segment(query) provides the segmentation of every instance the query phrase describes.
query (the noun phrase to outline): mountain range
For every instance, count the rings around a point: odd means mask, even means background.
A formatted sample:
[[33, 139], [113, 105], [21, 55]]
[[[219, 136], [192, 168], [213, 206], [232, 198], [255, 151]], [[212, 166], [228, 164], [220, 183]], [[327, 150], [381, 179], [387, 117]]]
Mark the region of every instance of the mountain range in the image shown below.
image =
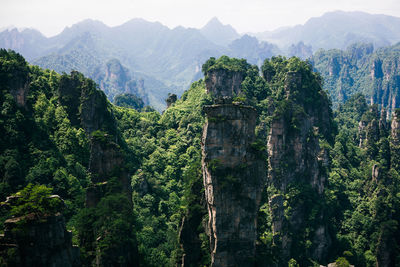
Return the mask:
[[[0, 32], [0, 47], [14, 50], [22, 54], [30, 63], [62, 73], [77, 70], [96, 81], [105, 92], [111, 101], [117, 95], [125, 92], [134, 93], [143, 98], [144, 102], [151, 105], [161, 112], [165, 107], [165, 99], [169, 92], [181, 95], [190, 83], [202, 77], [201, 64], [209, 58], [225, 55], [247, 59], [249, 63], [260, 66], [263, 60], [276, 55], [297, 56], [308, 58], [319, 48], [331, 49], [336, 48], [342, 49], [355, 42], [368, 42], [377, 47], [393, 44], [400, 41], [400, 18], [383, 15], [374, 15], [358, 12], [346, 12], [338, 11], [325, 14], [321, 17], [309, 19], [305, 24], [269, 32], [240, 35], [231, 25], [224, 25], [215, 17], [201, 29], [178, 27], [171, 29], [158, 22], [151, 22], [141, 19], [133, 19], [119, 26], [110, 27], [99, 21], [85, 20], [65, 29], [58, 35], [48, 38], [35, 29], [16, 30], [10, 28]], [[114, 73], [106, 67], [120, 65], [118, 73]]]

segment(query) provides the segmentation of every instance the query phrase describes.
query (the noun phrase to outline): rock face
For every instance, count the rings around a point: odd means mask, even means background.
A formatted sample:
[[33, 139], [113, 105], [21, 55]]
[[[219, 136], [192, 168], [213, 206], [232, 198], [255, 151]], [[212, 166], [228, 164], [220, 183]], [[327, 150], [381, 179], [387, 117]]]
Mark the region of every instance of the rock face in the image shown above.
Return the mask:
[[91, 180], [94, 185], [87, 189], [86, 198], [86, 207], [95, 207], [104, 195], [104, 189], [110, 177], [117, 177], [121, 185], [121, 191], [127, 194], [130, 200], [131, 188], [129, 174], [124, 169], [124, 163], [125, 165], [124, 157], [119, 146], [117, 144], [110, 140], [108, 134], [103, 134], [103, 136], [96, 136], [91, 138], [91, 148], [89, 166], [89, 170], [92, 175]]
[[391, 130], [390, 135], [391, 136], [390, 141], [391, 161], [391, 168], [398, 169], [400, 168], [400, 111], [398, 108], [393, 114], [391, 126]]
[[300, 41], [300, 42], [296, 44], [292, 44], [289, 48], [289, 49], [288, 53], [290, 57], [295, 56], [305, 59], [311, 57], [313, 53], [311, 45], [305, 45], [304, 42]]
[[217, 70], [213, 70], [208, 73], [208, 78], [205, 80], [206, 84], [207, 93], [211, 94], [214, 99], [215, 103], [219, 104], [226, 103], [231, 103], [233, 98], [234, 97], [239, 95], [241, 88], [241, 84], [243, 80], [243, 74], [240, 72], [229, 71], [222, 69]]
[[29, 68], [28, 70], [27, 64], [24, 58], [18, 54], [15, 55], [16, 58], [15, 63], [9, 66], [7, 70], [2, 70], [3, 73], [0, 73], [0, 83], [3, 89], [8, 89], [9, 92], [13, 97], [18, 107], [22, 107], [26, 109], [26, 103], [28, 94], [30, 87]]
[[[256, 240], [257, 236], [257, 213], [261, 198], [261, 193], [264, 187], [266, 170], [263, 162], [252, 145], [255, 140], [255, 130], [257, 114], [253, 107], [230, 104], [217, 104], [204, 107], [207, 119], [203, 132], [202, 143], [202, 159], [203, 179], [209, 219], [208, 226], [210, 235], [211, 257], [212, 266], [254, 266]], [[240, 85], [243, 78], [242, 73], [219, 70], [207, 74], [209, 78], [206, 82], [207, 91], [213, 95], [217, 103], [223, 102], [228, 103], [232, 101], [232, 97], [240, 93]]]
[[390, 114], [395, 109], [400, 107], [400, 78], [399, 74], [400, 68], [400, 54], [398, 50], [398, 45], [379, 49], [375, 51], [372, 44], [354, 44], [344, 51], [335, 50], [321, 51], [316, 52], [312, 58], [313, 64], [317, 71], [321, 73], [325, 81], [325, 87], [331, 94], [334, 105], [345, 102], [347, 98], [356, 93], [361, 92], [371, 101], [371, 104], [376, 104], [387, 109]]
[[[64, 267], [81, 266], [79, 255], [79, 248], [71, 245], [72, 234], [66, 230], [64, 217], [60, 214], [53, 215], [42, 218], [36, 218], [33, 213], [27, 216], [9, 219], [5, 223], [4, 235], [0, 237], [1, 256], [11, 266], [19, 266], [23, 267], [34, 266], [45, 266]], [[21, 222], [24, 221], [25, 228], [21, 229]]]
[[137, 79], [131, 72], [131, 71], [122, 65], [119, 60], [115, 59], [111, 59], [103, 66], [98, 68], [95, 72], [94, 78], [99, 85], [101, 90], [104, 91], [108, 98], [112, 100], [116, 96], [123, 93], [127, 93], [135, 95], [141, 98], [147, 104], [149, 103], [148, 96], [144, 87], [144, 79]]
[[[321, 261], [326, 255], [331, 242], [327, 227], [323, 222], [323, 211], [319, 210], [310, 221], [309, 207], [301, 202], [313, 201], [310, 199], [322, 199], [327, 178], [326, 171], [329, 166], [329, 155], [327, 151], [319, 147], [319, 135], [328, 136], [332, 130], [330, 120], [332, 116], [327, 98], [320, 94], [313, 94], [313, 88], [304, 88], [302, 74], [295, 72], [288, 72], [285, 81], [285, 97], [282, 101], [287, 103], [286, 110], [276, 112], [272, 118], [268, 140], [268, 159], [269, 165], [268, 176], [270, 185], [274, 188], [274, 193], [269, 198], [270, 208], [274, 238], [274, 243], [281, 249], [280, 264], [285, 264], [302, 249], [297, 240], [292, 237], [302, 235], [310, 223], [315, 227], [308, 237], [313, 244], [309, 253], [312, 258]], [[288, 203], [291, 207], [290, 213], [284, 204], [287, 200], [286, 195], [297, 190], [296, 199], [303, 199], [294, 203]], [[306, 104], [305, 100], [313, 95], [314, 99], [313, 103]], [[319, 107], [314, 103], [320, 102]], [[302, 194], [307, 191], [306, 196]]]

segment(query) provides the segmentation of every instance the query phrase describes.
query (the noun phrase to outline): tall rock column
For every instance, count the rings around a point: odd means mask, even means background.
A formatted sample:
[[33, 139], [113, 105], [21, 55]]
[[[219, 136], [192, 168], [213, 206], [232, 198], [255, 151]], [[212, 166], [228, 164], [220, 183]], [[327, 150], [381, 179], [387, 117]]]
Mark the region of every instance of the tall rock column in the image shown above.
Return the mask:
[[[270, 185], [274, 188], [269, 198], [274, 242], [281, 249], [280, 260], [280, 265], [286, 264], [292, 258], [302, 261], [298, 257], [307, 254], [311, 257], [321, 261], [326, 257], [331, 241], [328, 233], [327, 226], [323, 219], [324, 213], [319, 203], [323, 201], [325, 182], [327, 178], [326, 171], [329, 166], [329, 155], [327, 150], [321, 148], [319, 144], [321, 135], [327, 137], [332, 130], [331, 122], [332, 116], [329, 105], [328, 99], [319, 86], [312, 82], [312, 75], [305, 76], [300, 72], [288, 72], [284, 81], [284, 95], [280, 101], [280, 107], [276, 109], [271, 119], [270, 130], [268, 141], [268, 158], [269, 166], [268, 175]], [[304, 244], [299, 241], [306, 238], [312, 242], [312, 247], [305, 251]], [[306, 229], [312, 229], [310, 233], [306, 233]], [[303, 86], [309, 84], [314, 86]]]
[[252, 148], [255, 138], [255, 130], [257, 114], [255, 108], [232, 103], [232, 98], [240, 93], [240, 87], [244, 76], [239, 72], [218, 69], [207, 73], [206, 85], [208, 93], [212, 94], [216, 104], [204, 107], [207, 119], [203, 132], [202, 143], [202, 159], [203, 179], [209, 217], [208, 226], [210, 235], [211, 255], [211, 266], [254, 266], [256, 240], [257, 236], [257, 213], [261, 198], [261, 193], [264, 186], [266, 173], [264, 162], [258, 155], [256, 150]]

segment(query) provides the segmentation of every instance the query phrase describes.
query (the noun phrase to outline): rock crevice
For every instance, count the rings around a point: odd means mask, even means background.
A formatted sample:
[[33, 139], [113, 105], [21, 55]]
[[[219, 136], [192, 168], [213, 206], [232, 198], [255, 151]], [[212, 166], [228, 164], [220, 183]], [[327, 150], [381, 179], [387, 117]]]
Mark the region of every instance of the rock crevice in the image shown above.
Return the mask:
[[[207, 120], [204, 127], [202, 141], [202, 159], [203, 179], [209, 219], [208, 226], [210, 234], [211, 256], [211, 266], [254, 266], [255, 250], [257, 235], [257, 215], [266, 173], [264, 162], [252, 145], [256, 141], [255, 130], [257, 114], [255, 109], [249, 106], [230, 104], [232, 97], [240, 93], [239, 73], [226, 73], [220, 70], [211, 74], [212, 78], [206, 83], [208, 92], [212, 92], [216, 98], [217, 104], [203, 107]], [[225, 104], [221, 104], [221, 99], [225, 100]]]

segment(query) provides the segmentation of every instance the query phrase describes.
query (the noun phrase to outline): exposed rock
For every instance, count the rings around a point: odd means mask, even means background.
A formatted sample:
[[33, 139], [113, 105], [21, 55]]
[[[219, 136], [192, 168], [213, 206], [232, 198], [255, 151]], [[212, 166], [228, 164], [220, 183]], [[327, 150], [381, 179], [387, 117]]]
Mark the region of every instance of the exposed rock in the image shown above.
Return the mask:
[[183, 252], [180, 263], [178, 262], [177, 266], [188, 267], [195, 267], [200, 266], [202, 259], [205, 255], [202, 249], [202, 241], [200, 238], [200, 234], [205, 230], [206, 226], [204, 225], [205, 221], [204, 219], [207, 212], [205, 200], [203, 195], [199, 194], [202, 190], [203, 186], [202, 179], [196, 180], [191, 188], [193, 195], [196, 196], [189, 205], [189, 208], [186, 213], [182, 220], [181, 226], [179, 232], [179, 241]]
[[139, 97], [143, 100], [145, 104], [149, 104], [148, 95], [144, 87], [144, 80], [136, 78], [130, 70], [122, 65], [119, 60], [115, 59], [111, 59], [105, 64], [96, 68], [93, 74], [95, 80], [99, 85], [100, 89], [105, 92], [105, 93], [110, 100], [113, 100], [115, 96], [125, 93], [132, 94]]
[[389, 267], [396, 266], [396, 257], [398, 253], [395, 248], [396, 246], [396, 239], [393, 232], [390, 228], [392, 227], [387, 224], [383, 224], [381, 227], [380, 235], [379, 237], [379, 241], [377, 245], [376, 258], [377, 256], [376, 265], [378, 267]]
[[374, 181], [378, 181], [380, 176], [379, 167], [377, 164], [374, 164], [372, 168], [372, 178]]
[[[335, 263], [330, 263], [325, 267], [337, 267], [339, 266]], [[349, 265], [349, 267], [354, 267], [354, 265]], [[320, 265], [320, 267], [324, 267], [326, 266]]]
[[329, 76], [338, 76], [340, 71], [340, 65], [339, 61], [337, 57], [331, 57], [330, 59], [329, 57], [328, 68]]
[[358, 130], [359, 146], [360, 147], [362, 148], [364, 145], [364, 143], [366, 139], [365, 127], [366, 129], [367, 123], [364, 121], [360, 121], [359, 123]]
[[[27, 97], [30, 87], [30, 83], [29, 72], [27, 67], [15, 67], [8, 71], [12, 72], [7, 76], [6, 76], [5, 80], [1, 79], [6, 84], [2, 84], [2, 86], [5, 86], [13, 97], [17, 105], [20, 107], [26, 108]], [[22, 59], [21, 65], [27, 63]], [[12, 79], [8, 78], [12, 76]]]
[[203, 132], [202, 143], [202, 159], [203, 179], [209, 219], [208, 228], [210, 232], [211, 266], [254, 266], [255, 260], [255, 249], [257, 234], [257, 214], [261, 198], [261, 193], [264, 187], [266, 170], [263, 161], [256, 150], [251, 146], [255, 139], [255, 130], [257, 114], [253, 107], [232, 104], [232, 99], [241, 93], [241, 83], [243, 79], [243, 73], [221, 69], [208, 72], [206, 82], [207, 92], [211, 94], [217, 104], [204, 107], [207, 119]]
[[[332, 132], [331, 120], [332, 116], [327, 98], [320, 95], [318, 101], [320, 105], [306, 104], [305, 99], [309, 98], [312, 90], [318, 90], [313, 88], [302, 88], [303, 78], [301, 74], [296, 72], [288, 72], [286, 77], [285, 84], [286, 101], [290, 101], [289, 109], [276, 113], [271, 121], [268, 142], [268, 157], [269, 167], [268, 174], [270, 183], [279, 194], [272, 195], [269, 200], [274, 238], [274, 243], [281, 248], [281, 264], [285, 264], [293, 257], [292, 252], [301, 248], [297, 245], [298, 240], [293, 240], [292, 237], [302, 233], [307, 226], [306, 221], [310, 219], [301, 203], [293, 203], [289, 215], [283, 216], [286, 214], [285, 199], [283, 194], [287, 194], [289, 189], [298, 184], [311, 187], [314, 197], [322, 196], [324, 192], [326, 179], [326, 170], [330, 164], [328, 151], [319, 147], [319, 138], [321, 134], [327, 138]], [[322, 223], [324, 215], [322, 209], [315, 218], [313, 224], [315, 228], [309, 237], [313, 244], [310, 256], [317, 260], [322, 260], [326, 257], [331, 241], [326, 225]]]
[[289, 48], [289, 55], [290, 57], [295, 56], [305, 59], [311, 57], [313, 53], [311, 45], [305, 45], [304, 42], [300, 41], [300, 42], [296, 44], [292, 44]]
[[7, 261], [8, 266], [19, 266], [23, 267], [38, 266], [51, 266], [58, 267], [81, 266], [79, 255], [79, 248], [72, 246], [72, 234], [66, 230], [65, 220], [61, 214], [51, 215], [39, 218], [32, 214], [22, 217], [14, 218], [6, 220], [5, 225], [4, 235], [0, 237], [0, 256]]
[[371, 75], [372, 79], [379, 79], [383, 77], [382, 66], [382, 61], [378, 58], [373, 61], [371, 69]]
[[261, 193], [264, 187], [265, 179], [265, 169], [263, 161], [259, 159], [256, 152], [252, 149], [251, 145], [255, 140], [255, 126], [257, 114], [254, 108], [230, 104], [208, 106], [204, 108], [207, 118], [207, 122], [204, 128], [202, 140], [203, 160], [203, 177], [209, 217], [209, 228], [211, 232], [210, 238], [212, 266], [254, 266], [255, 248], [257, 234], [257, 213], [261, 198]]
[[121, 185], [121, 192], [127, 193], [130, 200], [131, 188], [129, 175], [125, 170], [125, 165], [124, 157], [119, 146], [110, 140], [108, 135], [104, 133], [104, 136], [95, 136], [91, 138], [91, 148], [89, 166], [89, 170], [92, 174], [91, 178], [92, 186], [88, 188], [86, 196], [86, 207], [95, 207], [97, 204], [104, 195], [104, 188], [111, 177], [117, 177]]
[[398, 146], [399, 144], [400, 146], [400, 110], [396, 110], [393, 114], [393, 116], [391, 126], [391, 139], [393, 144]]
[[205, 80], [206, 85], [207, 93], [211, 94], [214, 99], [215, 103], [219, 104], [226, 103], [228, 104], [231, 103], [233, 98], [239, 95], [241, 87], [241, 84], [244, 78], [241, 72], [230, 71], [222, 69], [216, 69], [218, 70], [213, 70], [207, 73], [207, 76]]
[[[106, 129], [111, 134], [115, 132], [115, 125], [112, 125], [113, 119], [112, 121], [111, 115], [107, 107], [109, 104], [105, 95], [103, 92], [97, 90], [94, 92], [93, 88], [84, 88], [81, 93], [80, 120], [81, 124], [85, 130], [89, 135], [94, 131], [101, 129]], [[104, 125], [106, 124], [112, 124], [110, 125]]]
[[390, 141], [391, 161], [391, 168], [399, 169], [400, 167], [400, 109], [397, 109], [393, 114], [391, 125]]

